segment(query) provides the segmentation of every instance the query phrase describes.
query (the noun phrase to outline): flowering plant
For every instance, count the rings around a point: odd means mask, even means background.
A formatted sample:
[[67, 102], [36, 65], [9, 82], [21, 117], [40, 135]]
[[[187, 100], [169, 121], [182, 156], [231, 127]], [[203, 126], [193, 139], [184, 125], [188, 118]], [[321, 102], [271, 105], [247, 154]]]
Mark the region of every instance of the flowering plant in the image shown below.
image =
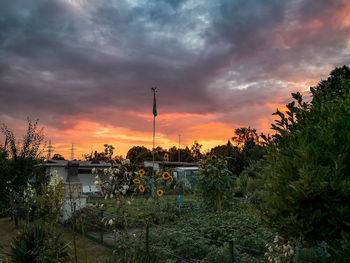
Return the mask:
[[63, 179], [57, 175], [56, 169], [51, 175], [50, 181], [49, 181], [48, 185], [42, 185], [41, 190], [41, 194], [35, 195], [35, 201], [37, 205], [38, 209], [37, 213], [39, 218], [40, 218], [47, 222], [52, 223], [58, 223], [61, 216], [63, 203], [64, 203], [63, 199], [64, 195], [64, 188]]
[[196, 189], [196, 194], [207, 206], [214, 207], [214, 209], [220, 213], [222, 212], [224, 202], [230, 198], [233, 193], [234, 178], [228, 168], [224, 159], [218, 158], [214, 155], [212, 155], [203, 160], [199, 163], [200, 173], [200, 177], [197, 184]]
[[128, 207], [133, 200], [133, 197], [137, 189], [133, 180], [137, 174], [136, 169], [130, 162], [130, 160], [126, 159], [119, 165], [114, 166], [112, 163], [109, 168], [101, 169], [92, 168], [92, 173], [95, 174], [95, 186], [100, 189], [105, 199], [111, 199], [115, 200], [119, 211], [122, 217], [123, 224], [123, 228], [117, 228], [117, 219], [115, 218], [104, 217], [101, 221], [108, 227], [113, 229], [114, 234], [118, 236], [116, 247], [118, 249], [132, 249], [135, 243], [133, 236], [129, 234], [128, 225], [128, 220], [127, 216], [128, 212]]
[[268, 243], [266, 244], [267, 252], [265, 253], [265, 257], [267, 258], [270, 263], [291, 263], [295, 254], [295, 250], [292, 243], [280, 236], [276, 235], [272, 244]]
[[160, 170], [160, 169], [156, 170], [156, 171], [153, 177], [150, 172], [146, 173], [145, 169], [140, 169], [138, 173], [138, 178], [137, 178], [133, 180], [134, 184], [138, 185], [138, 189], [140, 193], [148, 192], [152, 192], [152, 187], [155, 192], [154, 198], [155, 197], [161, 198], [163, 195], [166, 188], [167, 187], [171, 185], [174, 180], [169, 170], [164, 169]]

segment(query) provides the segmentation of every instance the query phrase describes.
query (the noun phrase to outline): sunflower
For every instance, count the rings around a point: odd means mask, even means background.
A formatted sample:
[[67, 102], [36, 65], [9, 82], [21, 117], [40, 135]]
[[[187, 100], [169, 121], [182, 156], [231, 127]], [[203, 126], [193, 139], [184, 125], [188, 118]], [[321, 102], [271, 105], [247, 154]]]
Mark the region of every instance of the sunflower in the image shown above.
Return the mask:
[[215, 161], [217, 158], [217, 156], [216, 155], [212, 155], [211, 157], [211, 161]]
[[226, 159], [225, 161], [225, 165], [227, 166], [228, 165], [228, 161]]
[[139, 172], [139, 174], [141, 177], [145, 174], [145, 170], [144, 169], [140, 169]]
[[164, 180], [168, 180], [171, 176], [168, 172], [164, 172], [163, 175], [162, 175]]
[[157, 194], [160, 198], [163, 194], [163, 190], [159, 190], [161, 189], [157, 190]]
[[171, 175], [170, 178], [171, 182], [173, 182], [173, 177]]
[[201, 170], [202, 169], [204, 168], [204, 165], [201, 163], [199, 163], [198, 166]]
[[141, 182], [139, 179], [135, 179], [132, 181], [136, 184], [140, 184]]
[[139, 188], [140, 192], [144, 192], [145, 190], [144, 186], [142, 185], [140, 185]]
[[166, 152], [164, 155], [164, 160], [168, 161], [169, 160], [169, 156]]

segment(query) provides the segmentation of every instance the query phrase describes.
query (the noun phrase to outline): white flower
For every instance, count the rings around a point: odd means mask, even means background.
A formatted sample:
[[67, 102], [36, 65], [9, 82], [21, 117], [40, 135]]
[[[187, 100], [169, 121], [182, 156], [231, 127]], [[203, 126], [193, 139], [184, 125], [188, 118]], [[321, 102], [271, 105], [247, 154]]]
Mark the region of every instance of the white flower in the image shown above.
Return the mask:
[[100, 185], [99, 184], [99, 181], [95, 181], [94, 184], [96, 186]]
[[98, 180], [99, 178], [98, 174], [97, 176], [96, 174], [95, 179]]
[[131, 205], [131, 202], [129, 201], [126, 202], [128, 203], [126, 204]]
[[106, 168], [103, 170], [105, 175], [106, 174], [108, 173], [108, 169]]
[[111, 176], [108, 178], [112, 181], [113, 180], [113, 176]]
[[109, 199], [108, 198], [107, 194], [106, 196], [105, 194], [105, 200]]
[[128, 188], [129, 190], [129, 186], [127, 185], [123, 185], [123, 189], [127, 190]]
[[126, 192], [127, 191], [123, 190], [121, 191], [124, 196], [126, 193]]
[[94, 174], [96, 173], [96, 169], [94, 168], [93, 167], [91, 171], [93, 175]]
[[108, 221], [108, 225], [112, 225], [113, 224], [113, 220], [111, 219]]
[[113, 198], [113, 193], [111, 193], [110, 196], [110, 198]]
[[121, 171], [117, 168], [115, 168], [114, 171], [115, 174], [119, 173]]

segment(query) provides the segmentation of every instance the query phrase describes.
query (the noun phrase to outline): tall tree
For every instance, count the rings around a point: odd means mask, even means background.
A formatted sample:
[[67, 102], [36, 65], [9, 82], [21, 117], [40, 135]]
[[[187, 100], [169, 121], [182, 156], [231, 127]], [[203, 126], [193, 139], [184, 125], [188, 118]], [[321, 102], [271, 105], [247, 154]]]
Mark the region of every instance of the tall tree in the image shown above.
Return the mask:
[[[43, 161], [42, 155], [43, 151], [41, 147], [44, 138], [43, 129], [39, 129], [38, 124], [38, 120], [34, 122], [27, 118], [28, 125], [27, 130], [22, 140], [17, 140], [13, 132], [3, 123], [0, 131], [5, 135], [6, 147], [2, 147], [1, 154], [2, 162], [6, 168], [2, 172], [0, 182], [0, 196], [6, 197], [10, 196], [6, 189], [7, 186], [20, 195], [23, 193], [23, 189], [27, 186], [28, 180], [34, 177], [36, 173], [37, 164]], [[1, 207], [7, 207], [6, 198], [1, 200], [5, 202], [5, 203], [0, 204]]]
[[193, 145], [191, 147], [191, 153], [193, 158], [195, 162], [197, 162], [203, 158], [204, 157], [202, 153], [201, 154], [202, 145], [200, 144], [196, 141], [194, 141]]
[[57, 153], [53, 155], [52, 160], [65, 160], [65, 159], [61, 154]]
[[243, 146], [247, 147], [248, 145], [251, 147], [255, 146], [258, 142], [259, 141], [259, 137], [257, 134], [256, 129], [250, 128], [250, 125], [247, 129], [247, 127], [243, 127], [235, 129], [235, 136], [232, 137], [232, 141], [238, 145], [243, 147]]
[[130, 149], [129, 150], [126, 157], [128, 160], [129, 158], [131, 162], [136, 163], [138, 164], [143, 162], [144, 161], [148, 161], [152, 160], [152, 153], [150, 150], [143, 146], [135, 146]]

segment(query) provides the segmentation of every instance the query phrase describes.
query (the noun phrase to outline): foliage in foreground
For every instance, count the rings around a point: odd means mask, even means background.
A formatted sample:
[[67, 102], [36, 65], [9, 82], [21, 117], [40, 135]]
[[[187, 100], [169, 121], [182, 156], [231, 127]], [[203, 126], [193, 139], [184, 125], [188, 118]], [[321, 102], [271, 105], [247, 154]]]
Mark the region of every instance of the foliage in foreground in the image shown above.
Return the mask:
[[183, 217], [176, 223], [172, 225], [161, 226], [151, 225], [150, 232], [150, 247], [152, 251], [163, 258], [173, 258], [180, 257], [186, 260], [205, 260], [202, 262], [227, 262], [223, 259], [229, 259], [228, 241], [233, 240], [235, 248], [235, 254], [244, 262], [264, 262], [265, 243], [273, 239], [273, 233], [261, 225], [259, 217], [253, 213], [248, 212], [248, 210], [235, 205], [233, 210], [229, 211], [224, 211], [219, 217], [216, 213], [206, 212], [199, 212], [190, 213]]
[[[0, 147], [0, 212], [10, 209], [12, 214], [11, 216], [16, 218], [21, 214], [21, 209], [18, 205], [15, 210], [9, 208], [9, 204], [15, 199], [22, 198], [22, 193], [28, 184], [28, 180], [34, 177], [38, 179], [44, 180], [42, 170], [36, 166], [41, 160], [42, 151], [41, 146], [44, 139], [43, 130], [38, 128], [38, 121], [32, 122], [28, 117], [28, 128], [20, 144], [13, 132], [4, 124], [0, 127], [0, 131], [5, 137], [5, 144]], [[8, 192], [10, 187], [12, 189], [12, 193]], [[37, 180], [40, 184], [42, 181]]]
[[67, 243], [62, 239], [61, 234], [58, 233], [53, 229], [47, 227], [42, 223], [26, 224], [21, 231], [16, 234], [10, 248], [10, 252], [8, 255], [11, 261], [9, 262], [24, 263], [50, 263], [63, 262], [69, 258], [69, 247]]
[[323, 80], [317, 88], [310, 88], [313, 96], [312, 105], [304, 102], [300, 93], [292, 94], [297, 103], [293, 102], [287, 105], [287, 115], [277, 111], [280, 118], [273, 127], [277, 132], [270, 141], [268, 146], [267, 165], [265, 172], [267, 179], [265, 186], [264, 203], [263, 207], [265, 215], [270, 225], [277, 229], [281, 236], [300, 240], [305, 246], [318, 244], [325, 241], [330, 245], [334, 262], [350, 262], [350, 235], [350, 176], [350, 78], [349, 69], [345, 67], [332, 72], [328, 82]]

